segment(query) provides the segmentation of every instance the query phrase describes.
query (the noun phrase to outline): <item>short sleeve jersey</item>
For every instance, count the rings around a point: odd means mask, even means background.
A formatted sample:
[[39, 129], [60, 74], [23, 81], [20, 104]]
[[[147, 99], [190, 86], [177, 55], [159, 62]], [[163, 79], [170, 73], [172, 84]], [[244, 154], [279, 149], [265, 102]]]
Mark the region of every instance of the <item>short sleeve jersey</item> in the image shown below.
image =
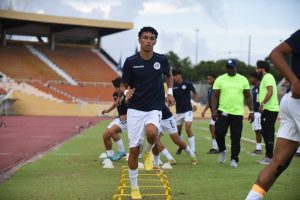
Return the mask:
[[[123, 98], [120, 105], [118, 106], [117, 107], [118, 112], [118, 116], [122, 115], [126, 115], [127, 113], [127, 105], [125, 101], [125, 98]], [[113, 95], [114, 100], [116, 101], [118, 98], [118, 93], [116, 92], [114, 92]]]
[[230, 76], [226, 73], [218, 77], [215, 81], [213, 86], [213, 90], [220, 90], [219, 105], [218, 110], [234, 115], [244, 115], [244, 90], [250, 90], [250, 86], [248, 80], [243, 76], [239, 74], [237, 74], [234, 76]]
[[164, 105], [162, 109], [162, 120], [167, 119], [171, 117], [172, 117], [172, 113], [168, 107], [166, 106], [168, 105]]
[[252, 88], [252, 92], [253, 108], [254, 112], [259, 112], [259, 109], [260, 105], [258, 97], [259, 97], [259, 86], [255, 86]]
[[292, 70], [294, 73], [298, 78], [300, 81], [300, 30], [298, 30], [288, 38], [285, 42], [289, 43], [287, 44], [292, 48], [293, 54], [292, 52], [291, 64]]
[[196, 91], [192, 83], [184, 80], [181, 84], [175, 83], [174, 82], [173, 89], [173, 95], [175, 99], [176, 103], [176, 113], [184, 113], [192, 110], [191, 99], [191, 92], [196, 93]]
[[123, 67], [122, 82], [128, 84], [132, 88], [136, 88], [133, 97], [129, 100], [128, 104], [128, 108], [134, 109], [142, 111], [161, 110], [165, 102], [165, 96], [163, 82], [163, 74], [167, 75], [170, 71], [170, 69], [167, 57], [165, 55], [159, 54], [154, 52], [153, 57], [149, 60], [143, 60], [138, 53], [126, 59]]
[[277, 112], [279, 111], [279, 106], [277, 93], [277, 89], [276, 82], [273, 76], [269, 73], [265, 74], [267, 75], [264, 75], [261, 81], [260, 85], [259, 102], [262, 103], [267, 93], [267, 88], [268, 86], [272, 86], [273, 88], [273, 93], [271, 97], [268, 102], [264, 105], [263, 109], [266, 110]]

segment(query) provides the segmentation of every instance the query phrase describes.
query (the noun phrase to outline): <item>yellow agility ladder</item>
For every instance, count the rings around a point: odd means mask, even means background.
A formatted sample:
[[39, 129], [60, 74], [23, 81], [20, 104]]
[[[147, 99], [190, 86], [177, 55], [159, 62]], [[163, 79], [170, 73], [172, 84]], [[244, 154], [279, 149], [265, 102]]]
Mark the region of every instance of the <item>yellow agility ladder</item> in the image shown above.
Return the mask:
[[[169, 183], [168, 178], [163, 172], [161, 169], [153, 169], [149, 172], [147, 172], [143, 169], [139, 169], [139, 174], [138, 178], [139, 186], [141, 192], [141, 196], [144, 197], [148, 197], [156, 199], [162, 199], [171, 200], [171, 189]], [[114, 195], [112, 199], [114, 200], [131, 199], [131, 193], [130, 195], [131, 190], [131, 186], [126, 185], [128, 184], [130, 180], [128, 176], [128, 167], [126, 166], [122, 166], [121, 169], [121, 177], [120, 184], [118, 188], [118, 194]]]

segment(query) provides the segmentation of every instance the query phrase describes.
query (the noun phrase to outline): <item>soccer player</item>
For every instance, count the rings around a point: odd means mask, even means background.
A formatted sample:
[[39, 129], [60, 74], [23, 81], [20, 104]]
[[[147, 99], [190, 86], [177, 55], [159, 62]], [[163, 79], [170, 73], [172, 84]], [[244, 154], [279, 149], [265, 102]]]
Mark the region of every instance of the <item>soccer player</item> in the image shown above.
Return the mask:
[[[202, 117], [205, 117], [205, 114], [208, 109], [212, 110], [211, 109], [211, 105], [212, 91], [212, 87], [215, 81], [216, 77], [216, 75], [212, 74], [208, 74], [207, 77], [207, 81], [210, 86], [208, 89], [207, 96], [207, 104], [206, 104], [204, 109], [201, 114]], [[212, 140], [212, 147], [208, 152], [208, 154], [218, 154], [219, 152], [218, 146], [216, 141], [215, 130], [215, 121], [214, 121], [211, 116], [210, 124], [209, 125], [209, 129], [211, 134]]]
[[[246, 200], [261, 200], [266, 193], [280, 175], [289, 165], [300, 143], [300, 93], [300, 30], [298, 30], [283, 42], [273, 49], [269, 57], [274, 65], [285, 77], [291, 84], [291, 89], [282, 99], [280, 105], [280, 127], [278, 132], [274, 155], [271, 163], [262, 170], [256, 182], [246, 198]], [[283, 56], [288, 55], [286, 54], [292, 54], [291, 61], [291, 69]]]
[[[176, 120], [178, 131], [179, 137], [180, 135], [181, 140], [183, 140], [182, 131], [182, 127], [185, 122], [185, 129], [188, 136], [189, 145], [190, 145], [192, 151], [196, 153], [195, 146], [195, 138], [192, 132], [193, 111], [196, 111], [197, 107], [196, 104], [192, 106], [191, 99], [191, 91], [194, 95], [193, 99], [196, 100], [199, 98], [197, 93], [192, 83], [183, 79], [183, 75], [181, 71], [178, 69], [172, 71], [174, 79], [174, 85], [173, 90], [174, 96], [176, 103]], [[179, 148], [176, 153], [180, 154], [182, 150], [183, 149]]]
[[142, 198], [140, 193], [137, 180], [138, 174], [138, 158], [140, 149], [139, 146], [144, 142], [144, 136], [146, 134], [147, 144], [144, 148], [144, 162], [145, 170], [148, 171], [153, 168], [153, 160], [151, 152], [157, 138], [162, 115], [161, 110], [165, 103], [165, 96], [162, 75], [165, 75], [166, 81], [168, 87], [167, 100], [168, 105], [174, 105], [175, 102], [173, 96], [173, 77], [169, 65], [167, 57], [161, 54], [155, 53], [153, 49], [156, 43], [158, 34], [154, 28], [150, 27], [143, 27], [138, 34], [138, 40], [140, 44], [140, 51], [136, 54], [126, 59], [123, 68], [122, 82], [127, 89], [124, 93], [126, 94], [126, 98], [128, 99], [127, 123], [129, 144], [130, 151], [128, 161], [130, 183], [132, 188], [131, 193], [131, 199], [140, 199]]
[[[108, 126], [103, 135], [103, 140], [106, 150], [108, 158], [109, 158], [113, 161], [119, 160], [123, 157], [127, 155], [126, 154], [122, 139], [119, 134], [120, 133], [127, 130], [127, 122], [126, 118], [127, 112], [127, 106], [125, 102], [125, 98], [123, 95], [121, 96], [122, 100], [120, 105], [117, 105], [118, 95], [118, 94], [122, 94], [125, 90], [121, 83], [121, 77], [118, 77], [111, 81], [115, 89], [115, 91], [113, 94], [114, 101], [112, 105], [107, 109], [102, 110], [102, 115], [110, 112], [116, 108], [117, 108], [118, 112], [118, 118], [114, 119]], [[112, 146], [111, 138], [113, 139], [116, 144], [118, 148], [118, 152], [115, 156]]]
[[260, 79], [258, 74], [254, 72], [250, 74], [249, 81], [250, 84], [253, 85], [252, 91], [252, 95], [254, 114], [254, 120], [252, 124], [252, 130], [255, 132], [256, 136], [256, 147], [254, 151], [253, 152], [254, 156], [256, 154], [261, 154], [262, 152], [262, 147], [261, 140], [262, 142], [261, 123], [261, 114], [259, 111], [260, 104], [258, 99], [259, 91]]
[[273, 156], [274, 143], [275, 133], [275, 125], [279, 110], [279, 106], [277, 93], [277, 89], [276, 82], [272, 74], [269, 73], [270, 69], [270, 65], [265, 61], [258, 60], [256, 64], [257, 66], [256, 71], [262, 78], [259, 89], [259, 98], [260, 106], [258, 111], [262, 113], [261, 117], [262, 135], [264, 139], [266, 151], [265, 157], [257, 162], [260, 164], [269, 164]]
[[253, 120], [253, 114], [252, 101], [250, 91], [250, 86], [248, 80], [243, 76], [237, 73], [237, 64], [235, 60], [229, 59], [226, 64], [227, 73], [220, 76], [216, 79], [213, 86], [212, 109], [213, 119], [216, 120], [216, 137], [220, 153], [219, 160], [220, 163], [224, 163], [226, 159], [227, 152], [225, 144], [225, 137], [229, 126], [230, 127], [231, 149], [231, 167], [235, 168], [238, 167], [240, 148], [240, 142], [243, 125], [244, 105], [244, 98], [247, 104], [250, 111], [248, 118], [252, 124]]
[[[176, 124], [176, 121], [168, 107], [165, 104], [162, 110], [162, 118], [160, 130], [160, 133], [158, 141], [157, 140], [156, 145], [158, 148], [159, 152], [161, 152], [168, 159], [170, 164], [175, 164], [176, 162], [174, 158], [172, 157], [163, 144], [160, 140], [160, 138], [165, 130], [169, 135], [174, 143], [186, 152], [191, 158], [192, 164], [197, 164], [197, 160], [195, 155], [193, 151], [191, 149], [184, 141], [179, 138], [178, 131]], [[159, 154], [153, 152], [154, 156], [154, 166], [159, 166]]]

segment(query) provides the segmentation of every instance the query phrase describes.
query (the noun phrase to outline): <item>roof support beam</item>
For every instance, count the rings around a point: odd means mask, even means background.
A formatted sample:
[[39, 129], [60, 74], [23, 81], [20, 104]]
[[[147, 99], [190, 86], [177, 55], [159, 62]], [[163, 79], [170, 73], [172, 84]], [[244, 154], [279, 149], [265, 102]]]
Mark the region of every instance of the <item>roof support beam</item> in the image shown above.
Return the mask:
[[50, 45], [51, 50], [55, 50], [55, 33], [51, 33], [48, 37], [48, 42]]
[[1, 30], [1, 45], [2, 47], [6, 47], [6, 31], [3, 27]]

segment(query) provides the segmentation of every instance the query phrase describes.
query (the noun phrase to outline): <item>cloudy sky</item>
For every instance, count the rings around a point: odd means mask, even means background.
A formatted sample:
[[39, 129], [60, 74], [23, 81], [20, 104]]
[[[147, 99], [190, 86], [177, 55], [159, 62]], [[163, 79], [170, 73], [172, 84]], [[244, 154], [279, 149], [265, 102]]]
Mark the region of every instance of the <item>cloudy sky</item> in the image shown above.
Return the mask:
[[123, 62], [126, 57], [132, 55], [138, 45], [137, 38], [137, 34], [140, 28], [144, 26], [153, 26], [158, 30], [159, 34], [155, 51], [161, 53], [166, 53], [172, 50], [182, 58], [189, 57], [194, 64], [196, 61], [196, 41], [198, 41], [198, 50], [197, 59], [199, 63], [202, 60], [215, 60], [223, 58], [237, 58], [248, 63], [248, 55], [249, 37], [251, 34], [251, 51], [250, 62], [253, 66], [257, 59], [264, 59], [274, 47], [296, 30], [300, 28], [300, 0], [294, 0], [178, 0], [53, 0], [49, 1], [43, 0], [0, 0], [0, 9], [12, 4], [13, 10], [37, 13], [73, 17], [107, 20], [114, 20], [132, 22], [134, 23], [134, 29], [129, 31], [119, 33], [109, 36], [104, 37], [102, 40], [103, 48], [107, 51], [118, 61], [121, 55]]

